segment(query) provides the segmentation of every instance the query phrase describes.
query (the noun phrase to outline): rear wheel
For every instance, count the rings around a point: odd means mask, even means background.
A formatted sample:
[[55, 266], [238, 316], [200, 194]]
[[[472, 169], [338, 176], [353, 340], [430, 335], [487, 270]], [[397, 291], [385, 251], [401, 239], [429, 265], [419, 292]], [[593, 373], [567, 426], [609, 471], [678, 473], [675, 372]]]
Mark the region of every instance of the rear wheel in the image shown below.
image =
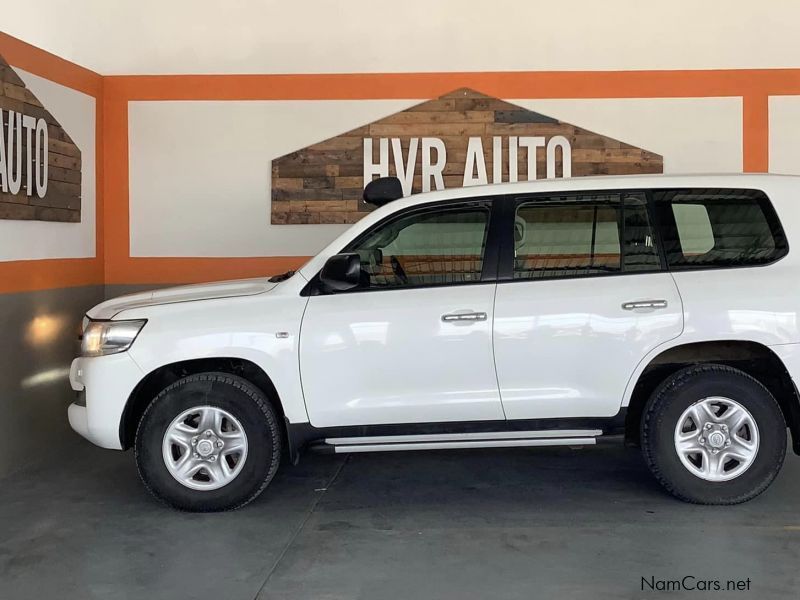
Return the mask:
[[653, 395], [645, 412], [642, 427], [642, 446], [645, 460], [655, 476], [670, 493], [685, 501], [704, 504], [734, 504], [750, 500], [765, 490], [775, 478], [784, 460], [787, 440], [785, 422], [780, 408], [770, 392], [759, 382], [742, 371], [725, 366], [709, 364], [696, 366], [681, 370], [663, 382]]
[[262, 392], [245, 379], [225, 373], [202, 373], [183, 378], [163, 390], [145, 411], [137, 430], [135, 445], [136, 460], [140, 475], [146, 486], [157, 498], [179, 509], [203, 512], [236, 509], [258, 497], [277, 471], [281, 452], [281, 438], [275, 411]]

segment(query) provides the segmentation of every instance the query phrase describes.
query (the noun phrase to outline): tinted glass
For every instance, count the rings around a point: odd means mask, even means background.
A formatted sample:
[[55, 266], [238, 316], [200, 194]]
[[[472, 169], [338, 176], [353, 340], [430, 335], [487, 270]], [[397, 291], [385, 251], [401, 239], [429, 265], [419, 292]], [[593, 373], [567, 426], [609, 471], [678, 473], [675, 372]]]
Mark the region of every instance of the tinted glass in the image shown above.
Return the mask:
[[662, 237], [669, 266], [674, 269], [687, 268], [728, 267], [765, 264], [783, 256], [787, 250], [786, 240], [776, 215], [768, 199], [762, 192], [753, 190], [717, 189], [713, 190], [694, 189], [690, 190], [663, 190], [655, 193], [656, 202], [663, 224]]
[[515, 252], [514, 279], [537, 279], [575, 277], [626, 272], [658, 270], [660, 266], [649, 221], [645, 197], [634, 194], [621, 198], [618, 194], [541, 199], [520, 204], [515, 218]]
[[345, 251], [359, 253], [362, 264], [364, 287], [377, 288], [429, 285], [445, 285], [480, 281], [485, 251], [489, 220], [489, 209], [485, 207], [461, 207], [427, 210], [406, 215], [381, 226]]
[[646, 200], [644, 194], [629, 194], [624, 197], [623, 242], [624, 272], [642, 272], [660, 270], [660, 260], [655, 243], [655, 238], [648, 213]]

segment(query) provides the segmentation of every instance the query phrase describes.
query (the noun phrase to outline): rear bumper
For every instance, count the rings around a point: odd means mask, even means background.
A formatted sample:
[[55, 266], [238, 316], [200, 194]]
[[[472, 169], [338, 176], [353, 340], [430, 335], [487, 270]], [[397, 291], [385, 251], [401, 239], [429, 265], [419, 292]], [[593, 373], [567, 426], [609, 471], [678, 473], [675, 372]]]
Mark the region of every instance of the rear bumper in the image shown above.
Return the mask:
[[72, 363], [70, 371], [70, 382], [72, 389], [85, 394], [85, 406], [74, 403], [68, 407], [68, 416], [70, 426], [80, 435], [100, 447], [111, 449], [122, 449], [119, 433], [122, 417], [127, 401], [135, 387], [145, 375], [127, 352], [101, 357], [83, 357], [75, 359]]

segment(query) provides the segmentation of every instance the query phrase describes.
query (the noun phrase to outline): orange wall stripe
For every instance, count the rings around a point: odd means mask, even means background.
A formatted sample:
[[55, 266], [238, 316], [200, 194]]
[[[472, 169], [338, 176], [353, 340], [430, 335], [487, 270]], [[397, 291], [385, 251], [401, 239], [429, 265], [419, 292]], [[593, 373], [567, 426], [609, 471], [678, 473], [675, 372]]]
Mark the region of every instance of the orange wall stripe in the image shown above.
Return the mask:
[[745, 70], [724, 70], [548, 72], [403, 73], [276, 75], [200, 75], [116, 76], [106, 77], [107, 93], [129, 100], [296, 100], [397, 99], [430, 99], [458, 87], [471, 87], [488, 94], [509, 99], [522, 98], [594, 98], [704, 97], [737, 96], [755, 92], [773, 95], [800, 94], [800, 69]]
[[103, 266], [98, 258], [92, 259], [53, 259], [4, 262], [0, 263], [0, 293], [11, 293], [102, 284]]
[[94, 97], [96, 102], [96, 257], [90, 258], [30, 260], [0, 262], [0, 293], [10, 293], [103, 284], [103, 171], [101, 160], [103, 153], [103, 130], [102, 126], [103, 98], [103, 78], [98, 74], [10, 36], [0, 31], [0, 54], [13, 66], [62, 85]]
[[286, 100], [427, 99], [459, 87], [471, 87], [492, 95], [507, 98], [582, 98], [743, 97], [743, 170], [765, 172], [768, 168], [768, 95], [800, 94], [800, 69], [675, 71], [404, 73], [273, 75], [102, 76], [0, 32], [0, 51], [13, 65], [97, 98], [97, 178], [97, 259], [0, 262], [0, 292], [99, 283], [166, 283], [264, 275], [300, 266], [306, 257], [225, 258], [130, 258], [129, 253], [128, 138], [128, 101], [145, 100]]
[[769, 96], [763, 95], [744, 95], [743, 100], [743, 172], [769, 172]]
[[251, 257], [189, 258], [159, 258], [128, 258], [106, 273], [106, 284], [156, 284], [197, 283], [217, 280], [262, 277], [297, 269], [311, 257]]
[[12, 66], [17, 67], [41, 77], [97, 98], [102, 94], [103, 79], [101, 75], [13, 37], [0, 31], [0, 53]]
[[[128, 138], [128, 105], [126, 101], [105, 96], [104, 101], [102, 126], [104, 139], [104, 148], [102, 162], [105, 200], [103, 209], [104, 269], [104, 281], [111, 283], [123, 283], [120, 279], [120, 275], [125, 269], [125, 265], [129, 258], [129, 169]], [[132, 280], [124, 283], [138, 283]]]
[[488, 94], [509, 99], [528, 98], [743, 97], [743, 171], [768, 171], [768, 95], [800, 94], [800, 69], [761, 70], [573, 72], [425, 73], [265, 75], [116, 76], [105, 78], [106, 191], [106, 257], [105, 278], [108, 283], [177, 283], [216, 279], [267, 275], [298, 266], [304, 258], [130, 258], [129, 253], [128, 133], [127, 110], [128, 101], [209, 100], [293, 100], [394, 99], [422, 99], [434, 97], [458, 87], [471, 87]]

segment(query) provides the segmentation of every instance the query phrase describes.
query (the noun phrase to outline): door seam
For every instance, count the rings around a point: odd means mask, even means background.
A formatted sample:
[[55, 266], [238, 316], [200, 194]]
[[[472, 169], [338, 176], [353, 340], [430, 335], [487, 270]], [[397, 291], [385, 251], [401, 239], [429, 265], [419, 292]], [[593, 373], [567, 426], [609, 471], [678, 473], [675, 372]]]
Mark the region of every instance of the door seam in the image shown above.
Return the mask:
[[502, 393], [499, 378], [495, 348], [495, 330], [496, 308], [497, 296], [499, 285], [495, 283], [495, 288], [493, 297], [492, 314], [491, 328], [490, 332], [491, 340], [492, 358], [499, 400], [504, 421], [508, 421], [503, 402]]

